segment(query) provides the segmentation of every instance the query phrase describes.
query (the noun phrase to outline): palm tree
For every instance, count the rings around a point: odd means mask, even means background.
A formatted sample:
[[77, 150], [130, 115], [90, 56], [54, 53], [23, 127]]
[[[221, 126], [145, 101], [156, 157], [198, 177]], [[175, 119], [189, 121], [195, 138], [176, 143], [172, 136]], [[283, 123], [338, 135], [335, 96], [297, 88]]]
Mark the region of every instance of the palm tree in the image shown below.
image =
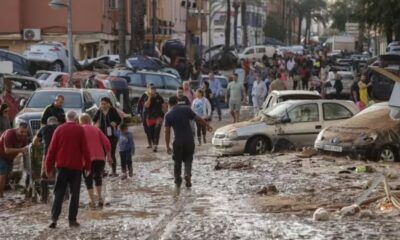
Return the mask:
[[143, 52], [143, 45], [145, 37], [145, 26], [144, 19], [146, 11], [146, 5], [145, 0], [131, 0], [131, 35], [130, 50], [131, 54], [137, 53], [142, 54]]
[[226, 21], [225, 38], [225, 46], [227, 50], [230, 46], [231, 32], [231, 0], [226, 0], [226, 7], [227, 5], [226, 14]]
[[248, 42], [248, 38], [247, 23], [247, 14], [246, 16], [247, 10], [247, 5], [246, 1], [242, 0], [241, 3], [241, 16], [242, 32], [243, 36], [242, 39], [242, 43], [243, 47], [247, 47]]
[[294, 2], [293, 5], [294, 8], [297, 13], [298, 21], [299, 19], [298, 26], [298, 43], [302, 42], [301, 41], [301, 36], [302, 30], [301, 32], [302, 24], [303, 20], [306, 20], [306, 30], [305, 34], [306, 38], [306, 42], [308, 42], [310, 38], [310, 31], [312, 19], [313, 21], [325, 23], [325, 16], [321, 13], [326, 7], [326, 2], [323, 0], [300, 0]]

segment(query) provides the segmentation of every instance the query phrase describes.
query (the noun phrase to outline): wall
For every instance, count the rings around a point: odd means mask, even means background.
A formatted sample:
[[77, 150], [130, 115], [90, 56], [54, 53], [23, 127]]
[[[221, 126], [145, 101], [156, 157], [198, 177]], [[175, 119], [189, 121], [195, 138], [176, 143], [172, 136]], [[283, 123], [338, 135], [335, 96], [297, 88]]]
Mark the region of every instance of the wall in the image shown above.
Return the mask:
[[21, 5], [21, 0], [0, 0], [0, 32], [3, 33], [15, 33], [20, 31], [21, 27], [20, 11]]

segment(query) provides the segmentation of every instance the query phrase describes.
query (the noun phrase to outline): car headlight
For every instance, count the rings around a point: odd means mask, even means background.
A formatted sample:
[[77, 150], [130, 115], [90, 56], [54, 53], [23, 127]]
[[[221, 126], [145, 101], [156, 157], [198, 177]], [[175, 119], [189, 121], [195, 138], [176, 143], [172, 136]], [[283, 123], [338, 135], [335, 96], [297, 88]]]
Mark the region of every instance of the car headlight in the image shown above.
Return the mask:
[[321, 131], [318, 135], [316, 139], [316, 142], [322, 141], [326, 138], [324, 136], [325, 130], [325, 129]]
[[226, 134], [226, 138], [231, 139], [235, 139], [238, 135], [237, 131], [232, 131]]
[[375, 142], [378, 136], [378, 134], [376, 133], [369, 133], [371, 134], [363, 135], [362, 137], [363, 141], [368, 143], [372, 143]]
[[18, 127], [20, 123], [27, 123], [27, 121], [21, 118], [18, 117], [14, 119], [14, 125], [13, 123], [14, 127]]

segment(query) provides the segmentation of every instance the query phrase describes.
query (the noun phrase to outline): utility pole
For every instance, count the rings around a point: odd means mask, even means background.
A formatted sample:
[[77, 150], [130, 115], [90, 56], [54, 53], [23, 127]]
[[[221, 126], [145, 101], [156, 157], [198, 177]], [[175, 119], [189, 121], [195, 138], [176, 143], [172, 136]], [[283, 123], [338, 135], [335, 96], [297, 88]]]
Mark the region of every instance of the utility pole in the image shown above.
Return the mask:
[[119, 19], [118, 23], [119, 41], [119, 51], [120, 63], [123, 65], [125, 65], [126, 57], [126, 9], [125, 0], [118, 0], [118, 5]]
[[158, 1], [154, 0], [152, 2], [153, 15], [152, 28], [152, 51], [153, 57], [156, 56], [156, 36], [157, 18], [157, 2]]
[[190, 16], [189, 10], [190, 8], [190, 4], [189, 0], [186, 0], [186, 14], [185, 31], [185, 50], [186, 58], [189, 59], [189, 43], [190, 39], [189, 32], [189, 14]]

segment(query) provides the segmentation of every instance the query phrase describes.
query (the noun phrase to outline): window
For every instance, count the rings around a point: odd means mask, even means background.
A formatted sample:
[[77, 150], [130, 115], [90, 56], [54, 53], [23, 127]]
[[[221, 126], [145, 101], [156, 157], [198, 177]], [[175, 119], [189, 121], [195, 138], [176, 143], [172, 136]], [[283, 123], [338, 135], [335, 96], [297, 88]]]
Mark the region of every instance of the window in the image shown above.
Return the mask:
[[318, 122], [319, 120], [319, 116], [318, 105], [316, 104], [306, 104], [295, 107], [294, 109], [290, 110], [288, 114], [290, 119], [292, 123], [311, 122]]
[[150, 74], [145, 74], [145, 78], [146, 86], [151, 83], [157, 88], [159, 89], [163, 89], [164, 87], [163, 81], [161, 76], [160, 75]]
[[180, 87], [180, 83], [176, 78], [168, 76], [164, 76], [165, 81], [165, 85], [166, 89], [171, 90], [177, 90], [178, 87]]
[[16, 90], [21, 90], [34, 91], [36, 90], [38, 86], [36, 85], [34, 81], [25, 80], [21, 79], [11, 79], [12, 83], [12, 88]]
[[257, 53], [266, 53], [266, 49], [264, 48], [257, 48]]
[[118, 9], [118, 0], [110, 0], [108, 1], [109, 5], [109, 8], [112, 9]]
[[35, 76], [36, 79], [41, 80], [46, 80], [51, 74], [49, 73], [44, 72], [40, 73], [37, 73]]
[[131, 86], [142, 87], [146, 87], [145, 83], [144, 85], [142, 79], [142, 75], [140, 74], [133, 73], [135, 74], [131, 74], [127, 76], [130, 78], [130, 81], [127, 83]]
[[245, 55], [254, 54], [254, 49], [250, 49], [248, 50], [244, 53]]
[[353, 115], [347, 108], [339, 104], [333, 103], [325, 103], [324, 102], [323, 107], [324, 120], [334, 120], [347, 119], [352, 117]]

